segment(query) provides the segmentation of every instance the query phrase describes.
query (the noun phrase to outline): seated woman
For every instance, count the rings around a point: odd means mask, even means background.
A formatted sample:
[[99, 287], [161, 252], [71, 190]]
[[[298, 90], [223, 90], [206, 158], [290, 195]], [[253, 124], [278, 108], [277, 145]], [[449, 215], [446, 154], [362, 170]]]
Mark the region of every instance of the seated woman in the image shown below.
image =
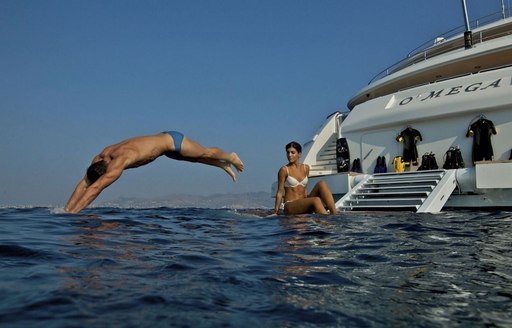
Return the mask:
[[301, 144], [295, 142], [291, 142], [285, 146], [288, 162], [290, 163], [281, 167], [278, 173], [278, 183], [274, 210], [274, 214], [277, 215], [279, 211], [283, 197], [283, 188], [285, 193], [284, 198], [284, 214], [302, 214], [311, 213], [326, 214], [330, 213], [325, 209], [324, 202], [331, 214], [336, 214], [336, 208], [333, 196], [324, 180], [317, 183], [309, 195], [307, 195], [307, 186], [309, 171], [309, 166], [299, 162], [302, 150]]

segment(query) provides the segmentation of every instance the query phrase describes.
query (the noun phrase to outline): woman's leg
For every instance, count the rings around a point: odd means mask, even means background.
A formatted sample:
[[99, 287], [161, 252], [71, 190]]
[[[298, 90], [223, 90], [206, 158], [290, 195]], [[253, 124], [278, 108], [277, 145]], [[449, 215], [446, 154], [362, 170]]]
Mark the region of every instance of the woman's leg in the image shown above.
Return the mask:
[[319, 181], [314, 187], [309, 196], [312, 197], [318, 197], [325, 203], [331, 214], [336, 214], [337, 212], [333, 196], [325, 181]]
[[284, 214], [304, 214], [313, 213], [324, 214], [328, 214], [324, 207], [320, 198], [318, 197], [310, 197], [301, 199], [285, 203], [284, 210]]

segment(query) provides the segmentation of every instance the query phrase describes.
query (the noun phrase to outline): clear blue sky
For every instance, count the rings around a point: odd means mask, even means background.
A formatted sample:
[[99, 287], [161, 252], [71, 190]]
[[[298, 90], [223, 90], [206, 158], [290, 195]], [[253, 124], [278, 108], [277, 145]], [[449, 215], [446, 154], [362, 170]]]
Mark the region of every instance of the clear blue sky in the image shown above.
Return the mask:
[[[303, 143], [311, 137], [327, 115], [337, 110], [345, 110], [348, 99], [377, 73], [402, 58], [415, 47], [438, 34], [464, 24], [460, 0], [372, 0], [368, 1], [320, 0], [108, 0], [43, 1], [39, 0], [0, 0], [0, 205], [63, 205], [93, 157], [108, 145], [129, 137], [175, 129], [207, 146], [217, 146], [238, 153], [247, 166], [235, 184], [219, 169], [161, 158], [144, 167], [126, 171], [120, 180], [103, 192], [98, 200], [103, 201], [120, 197], [160, 197], [175, 193], [202, 194], [269, 191], [280, 166], [286, 163], [284, 145], [292, 139]], [[501, 0], [467, 0], [470, 19], [499, 11]]]

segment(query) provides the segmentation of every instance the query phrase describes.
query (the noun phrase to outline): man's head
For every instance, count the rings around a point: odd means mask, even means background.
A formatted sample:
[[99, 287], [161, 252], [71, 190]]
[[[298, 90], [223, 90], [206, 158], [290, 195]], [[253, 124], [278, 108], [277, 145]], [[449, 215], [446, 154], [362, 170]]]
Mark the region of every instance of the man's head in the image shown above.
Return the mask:
[[94, 163], [89, 166], [87, 170], [87, 177], [91, 184], [93, 183], [101, 176], [105, 173], [107, 168], [107, 164], [104, 160], [100, 160], [100, 161]]

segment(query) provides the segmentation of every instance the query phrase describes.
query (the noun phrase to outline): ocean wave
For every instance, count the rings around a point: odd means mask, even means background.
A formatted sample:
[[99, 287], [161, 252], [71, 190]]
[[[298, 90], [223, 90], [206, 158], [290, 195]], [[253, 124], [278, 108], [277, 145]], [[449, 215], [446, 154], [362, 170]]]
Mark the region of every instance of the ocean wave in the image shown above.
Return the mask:
[[17, 327], [38, 326], [43, 322], [45, 326], [145, 326], [171, 325], [177, 322], [187, 326], [240, 326], [250, 324], [256, 326], [435, 326], [449, 322], [457, 322], [462, 326], [505, 326], [511, 322], [512, 259], [510, 248], [512, 241], [512, 217], [510, 212], [449, 212], [432, 215], [404, 213], [341, 213], [335, 216], [312, 215], [263, 217], [264, 210], [249, 210], [186, 208], [129, 209], [111, 208], [93, 208], [75, 216], [42, 207], [26, 208], [0, 208], [0, 321], [7, 326]]

